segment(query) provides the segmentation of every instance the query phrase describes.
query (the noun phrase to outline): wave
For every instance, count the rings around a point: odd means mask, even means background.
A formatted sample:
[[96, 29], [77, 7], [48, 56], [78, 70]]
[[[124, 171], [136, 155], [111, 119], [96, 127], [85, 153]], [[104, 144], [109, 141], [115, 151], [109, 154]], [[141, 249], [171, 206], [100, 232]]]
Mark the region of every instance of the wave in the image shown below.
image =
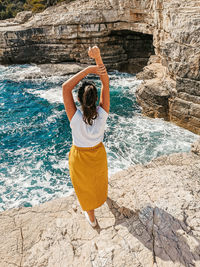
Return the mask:
[[[34, 78], [33, 73], [39, 74], [40, 68], [35, 65], [25, 65], [0, 66], [0, 90], [1, 94], [0, 101], [0, 147], [2, 154], [0, 161], [0, 173], [1, 177], [0, 184], [0, 210], [23, 206], [32, 206], [56, 198], [68, 195], [74, 190], [69, 175], [68, 160], [68, 153], [72, 143], [71, 130], [64, 108], [62, 96], [62, 83], [71, 76], [58, 76]], [[191, 145], [199, 136], [162, 119], [152, 119], [141, 115], [141, 109], [136, 100], [135, 93], [136, 88], [141, 83], [134, 75], [117, 72], [109, 73], [110, 83], [111, 107], [104, 138], [104, 142], [107, 153], [109, 170], [109, 176], [118, 171], [128, 167], [132, 164], [145, 163], [158, 156], [171, 153], [189, 151]], [[100, 94], [101, 83], [99, 79], [89, 75], [88, 79], [94, 79]], [[76, 101], [76, 89], [73, 93]]]

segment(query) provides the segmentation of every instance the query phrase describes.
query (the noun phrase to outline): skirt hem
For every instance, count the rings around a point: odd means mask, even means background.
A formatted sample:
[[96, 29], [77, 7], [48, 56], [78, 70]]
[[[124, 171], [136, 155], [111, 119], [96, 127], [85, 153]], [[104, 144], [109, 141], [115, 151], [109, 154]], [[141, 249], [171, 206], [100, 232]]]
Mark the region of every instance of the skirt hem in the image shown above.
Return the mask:
[[[106, 198], [101, 204], [97, 205], [94, 207], [87, 209], [89, 208], [85, 209], [82, 208], [83, 211], [93, 210], [99, 208], [100, 207], [106, 202], [107, 198], [106, 196]], [[80, 202], [79, 201], [79, 203], [80, 203]]]

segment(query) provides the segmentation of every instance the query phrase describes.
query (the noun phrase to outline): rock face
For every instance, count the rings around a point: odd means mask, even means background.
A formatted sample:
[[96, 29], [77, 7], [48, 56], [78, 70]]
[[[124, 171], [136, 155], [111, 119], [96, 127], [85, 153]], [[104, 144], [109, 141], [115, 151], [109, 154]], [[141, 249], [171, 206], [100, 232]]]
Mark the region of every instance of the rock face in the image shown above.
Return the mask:
[[108, 199], [102, 206], [95, 210], [95, 214], [98, 221], [97, 227], [92, 228], [86, 220], [74, 193], [64, 198], [54, 200], [31, 208], [23, 207], [8, 210], [0, 213], [0, 267], [22, 266], [26, 267], [85, 266], [131, 266], [146, 266], [173, 267], [200, 266], [200, 181], [199, 177], [200, 169], [200, 140], [192, 146], [192, 153], [179, 153], [160, 157], [144, 165], [135, 165], [110, 177], [109, 184]]
[[173, 1], [164, 0], [162, 1], [154, 1], [154, 22], [156, 27], [153, 34], [154, 38], [155, 54], [157, 55], [156, 62], [149, 60], [148, 66], [137, 77], [145, 79], [143, 84], [137, 89], [137, 99], [143, 109], [144, 114], [153, 117], [163, 117], [200, 135], [200, 2], [195, 0], [189, 1], [183, 1], [179, 0]]
[[[69, 62], [90, 63], [94, 61], [88, 58], [87, 50], [89, 46], [98, 44], [101, 49], [104, 61], [109, 69], [115, 69], [133, 72], [141, 71], [146, 64], [150, 55], [154, 53], [153, 45], [152, 28], [146, 21], [150, 22], [152, 16], [148, 15], [148, 3], [141, 7], [137, 4], [137, 0], [132, 5], [130, 1], [112, 1], [106, 0], [102, 1], [84, 0], [79, 1], [75, 1], [55, 7], [49, 7], [43, 12], [35, 15], [27, 14], [25, 15], [21, 14], [16, 18], [3, 21], [0, 24], [0, 61], [2, 64], [17, 63], [46, 63]], [[134, 7], [138, 9], [133, 11]], [[28, 15], [31, 16], [28, 20]]]
[[21, 13], [16, 18], [0, 22], [0, 63], [26, 63], [30, 62], [41, 63], [74, 62], [91, 63], [87, 55], [87, 49], [89, 45], [98, 44], [101, 49], [104, 60], [109, 70], [116, 69], [131, 72], [139, 72], [146, 65], [150, 55], [154, 54], [153, 45], [155, 49], [156, 60], [149, 60], [148, 67], [143, 75], [139, 75], [146, 80], [137, 91], [137, 99], [143, 109], [144, 114], [154, 117], [163, 117], [191, 130], [196, 133], [200, 134], [200, 73], [199, 69], [200, 55], [200, 9], [199, 0], [193, 0], [188, 2], [180, 0], [173, 1], [159, 0], [132, 1], [128, 0], [107, 0], [101, 1], [84, 0], [72, 2], [55, 7], [50, 7], [40, 14]]
[[[200, 25], [200, 4], [199, 0], [184, 1], [180, 0], [145, 0], [141, 1], [133, 0], [78, 0], [55, 7], [49, 7], [43, 12], [35, 15], [28, 13], [19, 15], [14, 19], [5, 20], [0, 23], [0, 62], [4, 64], [11, 63], [26, 63], [30, 62], [41, 63], [75, 62], [88, 64], [94, 61], [88, 58], [87, 52], [88, 46], [98, 44], [101, 49], [104, 61], [109, 70], [117, 69], [121, 71], [138, 72], [148, 63], [148, 65], [140, 77], [145, 79], [144, 83], [137, 89], [137, 99], [143, 109], [144, 114], [154, 117], [163, 117], [200, 135]], [[148, 62], [149, 57], [153, 55]]]

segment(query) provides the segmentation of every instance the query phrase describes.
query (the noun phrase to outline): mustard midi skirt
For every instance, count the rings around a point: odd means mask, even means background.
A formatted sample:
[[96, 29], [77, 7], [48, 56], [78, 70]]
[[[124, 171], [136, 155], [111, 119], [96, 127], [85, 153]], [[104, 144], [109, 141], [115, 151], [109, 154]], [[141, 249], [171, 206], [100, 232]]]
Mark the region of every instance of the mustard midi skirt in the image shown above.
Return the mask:
[[108, 193], [108, 175], [107, 156], [105, 148], [102, 142], [97, 145], [93, 147], [78, 147], [72, 144], [69, 154], [69, 168], [71, 180], [76, 194], [79, 202], [83, 210], [90, 210], [95, 209], [99, 207], [106, 201]]

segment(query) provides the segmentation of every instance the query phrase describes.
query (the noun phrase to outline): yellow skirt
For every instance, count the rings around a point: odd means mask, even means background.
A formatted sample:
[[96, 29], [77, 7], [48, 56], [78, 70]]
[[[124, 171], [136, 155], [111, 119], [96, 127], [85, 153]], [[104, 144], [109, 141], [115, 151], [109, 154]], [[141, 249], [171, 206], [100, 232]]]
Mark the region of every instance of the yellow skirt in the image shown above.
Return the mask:
[[97, 145], [93, 147], [78, 147], [72, 144], [69, 154], [69, 168], [71, 180], [76, 194], [79, 202], [83, 210], [90, 210], [95, 209], [99, 207], [106, 201], [108, 192], [108, 175], [107, 156], [105, 148], [102, 142]]

